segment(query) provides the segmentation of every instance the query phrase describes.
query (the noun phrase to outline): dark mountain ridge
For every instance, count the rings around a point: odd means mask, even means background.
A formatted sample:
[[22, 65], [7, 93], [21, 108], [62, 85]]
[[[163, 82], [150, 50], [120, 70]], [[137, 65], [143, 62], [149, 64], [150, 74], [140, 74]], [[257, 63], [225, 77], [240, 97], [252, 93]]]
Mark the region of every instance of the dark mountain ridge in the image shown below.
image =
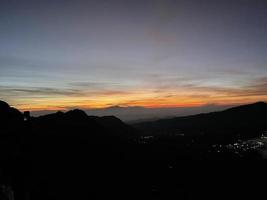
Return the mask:
[[134, 127], [144, 132], [148, 132], [152, 134], [177, 134], [181, 133], [187, 135], [205, 135], [216, 136], [220, 135], [227, 136], [233, 136], [233, 135], [245, 137], [254, 137], [258, 136], [267, 130], [267, 104], [263, 102], [259, 102], [257, 103], [231, 108], [223, 111], [182, 117], [177, 117], [170, 119], [159, 120], [152, 122], [135, 124]]
[[[228, 181], [227, 187], [229, 188], [229, 178], [234, 177], [233, 188], [236, 188], [238, 178], [234, 172], [227, 176], [218, 177], [218, 171], [225, 171], [225, 168], [216, 170], [216, 179], [211, 178], [208, 184], [203, 184], [202, 180], [207, 180], [207, 175], [215, 166], [204, 166], [192, 164], [187, 160], [215, 160], [220, 158], [224, 160], [237, 158], [235, 154], [229, 153], [218, 155], [217, 151], [210, 151], [212, 146], [206, 142], [211, 137], [205, 137], [196, 144], [196, 137], [148, 137], [140, 135], [134, 128], [125, 124], [119, 119], [113, 116], [100, 117], [88, 116], [84, 111], [76, 110], [55, 113], [38, 117], [31, 117], [28, 112], [22, 113], [5, 103], [0, 101], [0, 198], [2, 188], [7, 188], [14, 193], [15, 199], [27, 200], [90, 199], [98, 199], [108, 194], [108, 198], [121, 196], [125, 199], [131, 195], [136, 199], [142, 197], [166, 196], [171, 198], [188, 199], [186, 194], [191, 194], [193, 199], [204, 197], [213, 190], [216, 196], [222, 187], [225, 193], [226, 184], [221, 183], [221, 178]], [[149, 123], [137, 124], [136, 127], [148, 134], [152, 133], [166, 135], [180, 133], [187, 135], [197, 135], [210, 134], [217, 137], [220, 133], [224, 138], [227, 134], [239, 133], [249, 137], [256, 135], [266, 127], [266, 118], [267, 108], [265, 103], [257, 103], [251, 105], [234, 108], [219, 112], [156, 121]], [[258, 158], [253, 151], [253, 159]], [[250, 169], [253, 173], [253, 178], [256, 172]], [[245, 177], [241, 172], [240, 178]], [[246, 183], [240, 180], [239, 184]]]
[[109, 134], [109, 136], [119, 136], [123, 137], [130, 133], [134, 134], [135, 130], [131, 127], [122, 122], [121, 120], [113, 116], [95, 117], [97, 116], [88, 116], [84, 111], [77, 109], [64, 112], [59, 111], [55, 113], [45, 115], [38, 117], [26, 117], [25, 113], [23, 114], [16, 109], [11, 107], [4, 101], [0, 101], [0, 111], [1, 129], [1, 133], [10, 132], [34, 131], [40, 134], [45, 132], [48, 134], [52, 132], [59, 134], [61, 133], [68, 134], [81, 131], [86, 132], [93, 135]]
[[122, 158], [122, 150], [128, 144], [126, 138], [136, 133], [135, 129], [130, 127], [114, 116], [99, 117], [89, 116], [83, 111], [79, 110], [73, 110], [66, 112], [58, 112], [38, 117], [31, 117], [28, 112], [22, 113], [11, 107], [6, 102], [0, 102], [0, 118], [1, 122], [0, 133], [0, 198], [1, 196], [1, 185], [11, 185], [15, 193], [15, 199], [78, 199], [91, 196], [89, 191], [94, 191], [102, 189], [95, 184], [99, 181], [99, 177], [104, 176], [103, 170], [106, 166], [109, 171], [117, 169], [113, 165], [119, 166], [119, 162]]
[[113, 116], [95, 117], [97, 116], [88, 116], [85, 112], [81, 110], [76, 109], [66, 112], [67, 113], [59, 112], [55, 113], [38, 117], [31, 118], [31, 123], [35, 128], [40, 129], [41, 132], [47, 131], [67, 133], [74, 132], [72, 133], [87, 132], [89, 138], [90, 137], [96, 136], [107, 137], [113, 136], [120, 137], [128, 137], [132, 134], [135, 134], [135, 130], [131, 127], [122, 122], [121, 120]]

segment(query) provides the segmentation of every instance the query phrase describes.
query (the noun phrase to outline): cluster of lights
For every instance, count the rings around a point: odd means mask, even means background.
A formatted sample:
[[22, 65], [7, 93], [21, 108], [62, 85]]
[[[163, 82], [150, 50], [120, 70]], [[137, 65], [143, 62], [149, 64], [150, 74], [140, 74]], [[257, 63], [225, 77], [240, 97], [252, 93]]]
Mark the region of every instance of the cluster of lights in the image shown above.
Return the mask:
[[135, 139], [135, 142], [139, 144], [151, 144], [153, 142], [154, 136], [142, 136], [137, 139]]
[[259, 141], [249, 140], [250, 141], [240, 142], [242, 143], [237, 143], [226, 145], [226, 148], [231, 150], [238, 151], [242, 151], [257, 150], [263, 148], [265, 146], [263, 142]]
[[230, 151], [236, 153], [234, 154], [242, 155], [242, 152], [255, 151], [259, 151], [264, 149], [267, 145], [267, 131], [264, 132], [261, 137], [249, 140], [244, 141], [240, 140], [239, 141], [232, 144], [224, 145], [220, 144], [216, 144], [212, 146], [216, 151], [218, 153], [225, 151]]

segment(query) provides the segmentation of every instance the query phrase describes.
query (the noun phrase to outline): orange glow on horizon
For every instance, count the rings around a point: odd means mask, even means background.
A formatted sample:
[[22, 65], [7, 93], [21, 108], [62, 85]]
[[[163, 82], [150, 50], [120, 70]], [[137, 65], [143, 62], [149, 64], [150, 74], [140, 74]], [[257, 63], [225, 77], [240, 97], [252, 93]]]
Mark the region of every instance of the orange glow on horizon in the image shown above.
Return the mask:
[[179, 107], [183, 108], [190, 107], [199, 107], [210, 104], [223, 105], [237, 105], [251, 103], [259, 101], [266, 101], [267, 99], [265, 96], [260, 96], [256, 97], [252, 97], [244, 98], [239, 97], [225, 98], [216, 97], [207, 99], [192, 99], [184, 97], [170, 98], [147, 98], [135, 100], [134, 98], [127, 99], [126, 97], [116, 98], [101, 98], [93, 100], [81, 99], [50, 99], [28, 102], [24, 104], [10, 104], [23, 112], [27, 110], [32, 111], [41, 111], [43, 110], [52, 111], [60, 110], [64, 111], [77, 108], [82, 109], [97, 109], [106, 108], [114, 106], [129, 107], [137, 106], [147, 108], [175, 108]]

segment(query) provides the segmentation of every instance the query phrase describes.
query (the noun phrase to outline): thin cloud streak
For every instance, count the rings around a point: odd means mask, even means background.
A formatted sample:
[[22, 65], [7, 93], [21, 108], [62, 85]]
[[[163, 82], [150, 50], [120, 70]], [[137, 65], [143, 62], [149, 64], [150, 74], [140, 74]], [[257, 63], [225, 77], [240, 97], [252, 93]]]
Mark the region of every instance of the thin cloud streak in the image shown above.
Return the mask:
[[23, 100], [27, 100], [30, 109], [30, 100], [35, 101], [36, 105], [31, 108], [34, 109], [45, 107], [49, 107], [65, 108], [78, 106], [82, 108], [95, 107], [106, 107], [110, 105], [136, 106], [151, 107], [187, 107], [204, 105], [208, 103], [223, 104], [221, 103], [245, 102], [253, 101], [254, 99], [265, 100], [267, 99], [267, 78], [260, 78], [252, 81], [248, 84], [241, 87], [205, 86], [193, 83], [189, 84], [187, 80], [183, 83], [179, 80], [179, 84], [175, 84], [175, 80], [166, 81], [157, 85], [153, 88], [146, 85], [137, 87], [112, 87], [111, 85], [104, 83], [85, 82], [77, 83], [71, 83], [72, 88], [60, 88], [32, 87], [0, 86], [0, 93], [7, 99], [11, 99], [17, 96], [21, 97], [17, 104], [19, 108], [28, 108], [25, 104], [21, 105]]

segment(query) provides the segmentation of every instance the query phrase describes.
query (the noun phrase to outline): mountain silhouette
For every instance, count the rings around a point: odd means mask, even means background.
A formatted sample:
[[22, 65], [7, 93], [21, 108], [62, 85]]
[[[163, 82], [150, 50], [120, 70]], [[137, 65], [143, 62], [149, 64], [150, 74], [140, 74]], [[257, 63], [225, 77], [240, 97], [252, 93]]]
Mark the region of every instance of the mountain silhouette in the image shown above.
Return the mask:
[[[30, 112], [21, 113], [16, 109], [11, 107], [6, 103], [0, 100], [0, 196], [14, 195], [15, 199], [29, 200], [90, 199], [105, 197], [132, 197], [136, 198], [145, 197], [176, 197], [180, 199], [196, 199], [213, 193], [217, 195], [223, 193], [231, 186], [230, 179], [234, 177], [233, 185], [234, 191], [240, 196], [236, 186], [251, 190], [242, 179], [245, 174], [239, 173], [240, 166], [236, 172], [232, 168], [227, 176], [218, 176], [218, 171], [226, 169], [217, 169], [216, 176], [208, 177], [214, 166], [203, 166], [198, 163], [192, 163], [187, 160], [215, 160], [222, 156], [224, 161], [238, 158], [234, 153], [228, 153], [221, 156], [211, 148], [215, 143], [214, 138], [220, 140], [227, 138], [227, 142], [233, 142], [237, 138], [250, 138], [260, 135], [266, 128], [266, 122], [267, 104], [262, 102], [249, 105], [232, 108], [224, 111], [156, 121], [149, 123], [137, 124], [133, 127], [124, 123], [119, 119], [113, 116], [96, 117], [87, 115], [84, 111], [76, 109], [65, 112], [58, 112], [38, 117], [31, 117]], [[257, 160], [259, 155], [254, 153], [244, 154], [243, 159], [251, 158]], [[182, 132], [183, 137], [168, 137]], [[260, 176], [255, 171], [250, 169], [255, 177]], [[221, 182], [222, 178], [229, 182], [225, 185]], [[202, 139], [194, 143], [200, 135]], [[201, 181], [205, 180], [209, 183], [203, 184]], [[246, 173], [246, 182], [248, 177]]]
[[144, 132], [148, 132], [156, 134], [172, 134], [199, 135], [208, 135], [212, 137], [217, 137], [222, 136], [227, 138], [228, 137], [239, 136], [244, 138], [248, 137], [249, 138], [258, 136], [262, 134], [267, 130], [267, 123], [266, 119], [267, 113], [267, 104], [263, 102], [256, 103], [232, 108], [219, 112], [214, 112], [205, 114], [201, 114], [183, 117], [177, 117], [169, 119], [159, 120], [151, 122], [135, 124], [134, 126], [138, 129]]
[[[162, 119], [167, 118], [178, 116], [186, 116], [200, 113], [204, 112], [219, 111], [224, 110], [232, 106], [226, 105], [217, 105], [209, 104], [204, 106], [196, 107], [190, 107], [184, 108], [180, 107], [174, 108], [151, 108], [136, 106], [114, 106], [103, 108], [93, 108], [84, 110], [89, 116], [93, 115], [94, 116], [108, 116], [113, 115], [125, 122], [132, 124], [139, 122], [150, 121], [154, 121], [158, 119]], [[34, 116], [38, 116], [55, 112], [57, 111], [33, 111], [32, 114]]]
[[76, 109], [66, 112], [67, 113], [60, 112], [33, 118], [31, 118], [31, 124], [34, 128], [36, 132], [44, 132], [48, 133], [50, 132], [57, 133], [71, 134], [75, 133], [77, 134], [81, 132], [85, 134], [88, 138], [93, 137], [103, 137], [103, 141], [107, 137], [113, 137], [111, 136], [122, 137], [127, 137], [131, 134], [135, 134], [135, 130], [131, 127], [122, 122], [121, 120], [113, 116], [95, 117], [97, 116], [88, 116], [85, 112], [81, 110]]
[[[98, 117], [92, 116], [88, 116], [84, 111], [76, 109], [66, 112], [58, 112], [38, 117], [31, 117], [29, 112], [20, 113], [19, 111], [11, 107], [6, 102], [0, 101], [0, 116], [1, 122], [0, 133], [0, 184], [12, 184], [18, 199], [81, 199], [90, 196], [87, 190], [95, 192], [102, 188], [94, 184], [104, 175], [101, 169], [116, 171], [124, 157], [122, 150], [128, 145], [127, 138], [136, 134], [136, 130], [127, 125], [117, 118], [113, 116]], [[31, 197], [27, 197], [26, 193], [30, 193]]]

